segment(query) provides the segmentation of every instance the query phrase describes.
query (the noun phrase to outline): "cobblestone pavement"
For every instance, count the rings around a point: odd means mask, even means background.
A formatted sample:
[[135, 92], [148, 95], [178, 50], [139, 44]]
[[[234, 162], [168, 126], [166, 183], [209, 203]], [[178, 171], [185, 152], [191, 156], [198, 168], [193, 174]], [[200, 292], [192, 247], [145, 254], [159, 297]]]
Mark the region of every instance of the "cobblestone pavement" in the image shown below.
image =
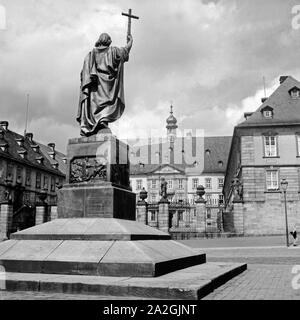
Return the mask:
[[[286, 243], [286, 239], [285, 236], [253, 236], [251, 237], [242, 237], [220, 238], [211, 238], [207, 239], [205, 238], [201, 238], [186, 240], [179, 241], [191, 247], [198, 248], [211, 248], [224, 247], [222, 248], [231, 247], [276, 247], [284, 247]], [[292, 237], [290, 236], [289, 242], [292, 243]]]
[[[206, 300], [300, 300], [300, 290], [293, 289], [292, 284], [292, 280], [296, 275], [291, 273], [293, 266], [300, 265], [300, 247], [293, 247], [287, 248], [279, 244], [278, 238], [269, 237], [267, 242], [265, 237], [253, 239], [255, 238], [242, 239], [238, 238], [232, 239], [221, 239], [226, 242], [221, 247], [219, 241], [212, 240], [211, 248], [202, 250], [207, 253], [207, 261], [220, 261], [243, 262], [248, 263], [248, 269], [240, 275], [229, 281], [203, 299]], [[125, 300], [125, 297], [114, 297], [87, 295], [75, 295], [56, 293], [18, 292], [0, 292], [0, 300], [105, 300]], [[205, 248], [204, 243], [208, 240], [191, 240], [182, 242], [195, 248]], [[134, 299], [141, 300], [141, 298], [127, 297], [128, 300]], [[254, 243], [259, 246], [253, 247]], [[300, 278], [297, 283], [300, 285]], [[212, 247], [214, 243], [215, 247]]]
[[292, 280], [295, 275], [291, 273], [293, 266], [291, 265], [274, 265], [252, 264], [248, 266], [248, 270], [228, 282], [204, 298], [203, 300], [300, 300], [300, 289], [296, 290], [292, 288]]

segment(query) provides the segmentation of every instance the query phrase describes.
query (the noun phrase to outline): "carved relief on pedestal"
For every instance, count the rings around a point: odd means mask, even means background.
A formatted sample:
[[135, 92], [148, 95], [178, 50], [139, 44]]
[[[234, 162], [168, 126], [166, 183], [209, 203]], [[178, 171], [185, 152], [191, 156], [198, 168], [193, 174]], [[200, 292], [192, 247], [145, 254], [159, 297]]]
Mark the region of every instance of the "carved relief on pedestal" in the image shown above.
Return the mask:
[[96, 158], [90, 158], [86, 157], [84, 158], [77, 158], [72, 160], [70, 166], [70, 183], [74, 183], [87, 182], [98, 180], [107, 181], [107, 167], [105, 164], [101, 164], [97, 162]]

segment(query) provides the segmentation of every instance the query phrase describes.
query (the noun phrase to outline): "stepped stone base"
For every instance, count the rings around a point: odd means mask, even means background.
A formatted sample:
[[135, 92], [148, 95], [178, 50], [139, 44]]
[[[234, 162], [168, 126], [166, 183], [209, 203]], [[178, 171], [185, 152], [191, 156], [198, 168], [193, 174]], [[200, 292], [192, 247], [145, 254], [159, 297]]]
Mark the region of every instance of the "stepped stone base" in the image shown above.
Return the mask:
[[73, 294], [86, 294], [107, 296], [108, 300], [110, 296], [126, 297], [135, 297], [157, 299], [164, 299], [197, 300], [202, 298], [223, 284], [247, 269], [247, 264], [229, 263], [224, 263], [206, 263], [167, 274], [157, 278], [108, 277], [94, 276], [66, 275], [40, 274], [16, 273], [6, 273], [6, 289], [9, 291], [32, 291], [51, 292]]
[[56, 274], [81, 275], [147, 277], [156, 277], [166, 273], [206, 262], [206, 257], [204, 253], [192, 249], [175, 241], [169, 240], [169, 235], [136, 222], [123, 220], [99, 218], [95, 219], [60, 219], [22, 231], [11, 236], [11, 240], [5, 242], [0, 245], [0, 263], [7, 272], [47, 273]]

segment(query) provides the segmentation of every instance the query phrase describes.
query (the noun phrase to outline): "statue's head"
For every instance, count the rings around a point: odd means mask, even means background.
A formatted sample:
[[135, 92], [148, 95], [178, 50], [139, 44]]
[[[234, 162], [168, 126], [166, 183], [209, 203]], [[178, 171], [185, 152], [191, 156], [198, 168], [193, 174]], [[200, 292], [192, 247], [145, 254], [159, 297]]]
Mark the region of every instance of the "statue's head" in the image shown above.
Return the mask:
[[95, 43], [95, 47], [106, 48], [104, 47], [109, 47], [112, 41], [110, 36], [106, 33], [102, 33], [99, 38], [97, 42]]

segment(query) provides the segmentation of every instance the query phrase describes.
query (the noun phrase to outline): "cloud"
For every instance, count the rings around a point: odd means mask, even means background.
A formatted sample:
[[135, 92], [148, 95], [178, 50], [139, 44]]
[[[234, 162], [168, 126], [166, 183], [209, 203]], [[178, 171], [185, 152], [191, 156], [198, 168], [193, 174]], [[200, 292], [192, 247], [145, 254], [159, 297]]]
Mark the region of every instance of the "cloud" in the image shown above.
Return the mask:
[[111, 126], [121, 135], [139, 135], [154, 128], [165, 133], [165, 121], [172, 101], [181, 128], [203, 128], [208, 135], [232, 135], [233, 128], [245, 111], [250, 111], [259, 107], [262, 94], [262, 76], [266, 77], [269, 90], [281, 74], [300, 75], [298, 64], [298, 55], [300, 48], [299, 31], [291, 29], [291, 8], [297, 1], [266, 0], [262, 2], [258, 0], [221, 0], [217, 1], [181, 0], [160, 0], [146, 1], [130, 0], [125, 4], [120, 0], [91, 0], [87, 1], [73, 0], [0, 0], [6, 10], [7, 30], [0, 30], [0, 72], [2, 79], [0, 86], [1, 101], [0, 106], [1, 119], [10, 121], [10, 127], [23, 132], [26, 104], [26, 95], [30, 92], [30, 131], [36, 130], [35, 137], [53, 141], [64, 151], [69, 138], [79, 136], [79, 129], [75, 121], [79, 92], [79, 76], [84, 57], [92, 47], [101, 32], [111, 33], [113, 45], [122, 46], [125, 41], [127, 22], [121, 13], [131, 7], [140, 20], [133, 22], [134, 44], [129, 62], [125, 68], [126, 109], [123, 117]]

